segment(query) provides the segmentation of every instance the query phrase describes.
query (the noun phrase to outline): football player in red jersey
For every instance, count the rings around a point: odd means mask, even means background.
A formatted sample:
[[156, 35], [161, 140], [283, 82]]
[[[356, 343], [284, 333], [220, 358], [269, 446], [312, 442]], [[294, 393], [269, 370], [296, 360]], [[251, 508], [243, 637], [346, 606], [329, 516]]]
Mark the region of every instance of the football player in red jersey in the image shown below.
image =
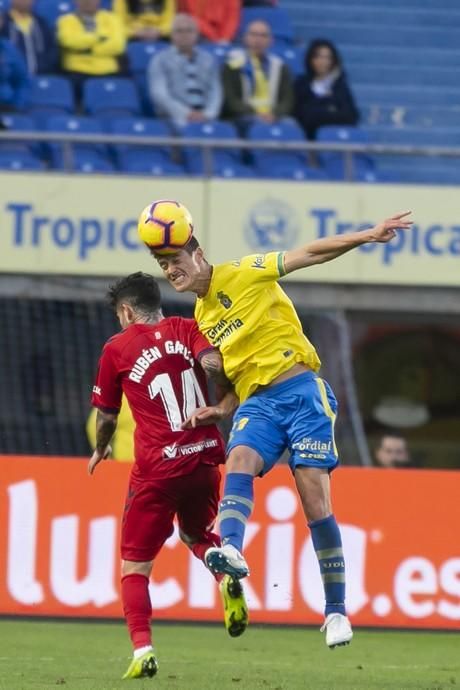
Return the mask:
[[[220, 545], [219, 537], [210, 530], [217, 516], [220, 479], [219, 465], [225, 462], [224, 442], [215, 424], [184, 430], [182, 425], [195, 409], [209, 405], [206, 376], [223, 392], [219, 407], [223, 417], [232, 413], [238, 403], [223, 372], [221, 354], [202, 336], [194, 320], [177, 317], [164, 318], [161, 311], [161, 299], [158, 284], [152, 276], [139, 272], [120, 280], [110, 288], [108, 296], [123, 330], [109, 339], [103, 348], [91, 402], [98, 409], [96, 447], [88, 467], [90, 475], [99, 463], [110, 454], [110, 440], [115, 430], [123, 392], [128, 400], [135, 422], [135, 461], [131, 474], [123, 518], [121, 538], [122, 575], [121, 587], [123, 607], [134, 650], [133, 660], [123, 678], [135, 678], [155, 675], [158, 665], [152, 645], [150, 622], [152, 612], [148, 586], [153, 562], [164, 543], [173, 532], [173, 519], [177, 516], [180, 537], [198, 558], [204, 561], [205, 552], [211, 546]], [[218, 579], [224, 605], [225, 623], [230, 636], [242, 635], [247, 625], [248, 615], [243, 590], [238, 580], [226, 576]]]

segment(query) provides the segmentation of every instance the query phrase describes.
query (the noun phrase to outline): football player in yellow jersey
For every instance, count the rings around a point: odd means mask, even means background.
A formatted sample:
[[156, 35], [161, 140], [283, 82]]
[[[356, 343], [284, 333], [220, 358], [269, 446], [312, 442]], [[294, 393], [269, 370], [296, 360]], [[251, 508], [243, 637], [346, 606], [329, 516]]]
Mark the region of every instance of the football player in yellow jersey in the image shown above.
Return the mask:
[[[330, 648], [349, 643], [353, 635], [345, 609], [345, 571], [340, 532], [332, 512], [329, 475], [339, 462], [333, 432], [338, 403], [329, 385], [316, 375], [321, 363], [313, 346], [304, 335], [293, 305], [278, 284], [278, 280], [288, 273], [332, 260], [365, 243], [390, 242], [396, 235], [396, 231], [410, 228], [409, 213], [400, 213], [367, 230], [315, 240], [296, 250], [248, 256], [236, 261], [213, 266], [206, 261], [202, 250], [194, 237], [178, 253], [155, 256], [169, 283], [179, 292], [191, 291], [197, 295], [195, 315], [200, 330], [222, 353], [226, 375], [233, 384], [240, 401], [228, 444], [224, 496], [219, 509], [222, 547], [209, 549], [205, 560], [211, 570], [243, 579], [250, 572], [241, 553], [246, 523], [253, 509], [253, 479], [262, 476], [272, 468], [286, 448], [290, 453], [290, 465], [311, 533], [324, 585], [326, 643]], [[217, 406], [197, 410], [187, 421], [192, 425], [215, 422], [229, 411]]]

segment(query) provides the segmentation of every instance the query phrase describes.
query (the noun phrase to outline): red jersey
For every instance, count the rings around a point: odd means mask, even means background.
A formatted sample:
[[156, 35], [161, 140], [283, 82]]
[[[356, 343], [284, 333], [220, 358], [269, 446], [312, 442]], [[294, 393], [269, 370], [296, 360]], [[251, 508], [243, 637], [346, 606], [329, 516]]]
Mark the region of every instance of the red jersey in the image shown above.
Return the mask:
[[153, 324], [133, 324], [107, 341], [102, 352], [92, 398], [92, 405], [108, 413], [117, 413], [121, 405], [122, 393], [126, 396], [136, 423], [134, 438], [135, 456], [134, 476], [143, 479], [174, 477], [192, 472], [200, 462], [214, 465], [224, 462], [224, 443], [219, 431], [215, 425], [204, 426], [189, 430], [181, 430], [181, 424], [196, 408], [209, 405], [205, 374], [199, 363], [201, 356], [212, 348], [209, 343], [199, 331], [195, 321], [178, 317], [170, 317]]

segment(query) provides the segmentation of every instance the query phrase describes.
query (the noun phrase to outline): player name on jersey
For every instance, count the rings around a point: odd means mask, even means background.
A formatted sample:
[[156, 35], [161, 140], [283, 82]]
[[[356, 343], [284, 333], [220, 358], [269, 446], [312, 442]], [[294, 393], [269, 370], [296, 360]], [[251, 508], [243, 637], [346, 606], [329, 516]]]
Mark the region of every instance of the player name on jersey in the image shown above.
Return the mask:
[[194, 361], [190, 351], [184, 344], [177, 340], [175, 341], [167, 340], [164, 344], [164, 353], [162, 353], [159, 346], [143, 349], [141, 356], [137, 358], [135, 363], [130, 372], [129, 379], [140, 384], [145, 373], [153, 363], [162, 358], [164, 354], [181, 354], [188, 363], [193, 367]]

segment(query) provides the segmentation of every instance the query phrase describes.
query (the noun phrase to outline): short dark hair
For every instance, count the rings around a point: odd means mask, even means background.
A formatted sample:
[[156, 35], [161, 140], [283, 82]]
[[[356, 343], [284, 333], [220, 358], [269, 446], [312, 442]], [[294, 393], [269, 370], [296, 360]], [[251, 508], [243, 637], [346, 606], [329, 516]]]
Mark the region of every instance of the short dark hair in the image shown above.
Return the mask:
[[405, 436], [401, 433], [397, 431], [388, 430], [388, 431], [381, 432], [377, 440], [376, 448], [380, 448], [382, 445], [384, 439], [390, 437], [388, 438], [393, 438], [402, 441], [407, 445], [407, 440]]
[[135, 310], [150, 313], [157, 312], [161, 307], [161, 295], [158, 283], [153, 276], [143, 272], [136, 272], [125, 277], [110, 286], [107, 295], [108, 302], [112, 308], [116, 311], [121, 302], [128, 302]]
[[[191, 255], [192, 255], [194, 251], [200, 247], [198, 240], [194, 237], [193, 235], [184, 247], [183, 245], [182, 249]], [[156, 259], [161, 258], [162, 255], [155, 252], [154, 248], [149, 248], [151, 255], [155, 257]]]
[[319, 38], [312, 41], [308, 47], [305, 56], [305, 69], [310, 80], [315, 78], [315, 74], [312, 65], [313, 58], [315, 57], [318, 50], [325, 47], [329, 49], [332, 55], [332, 69], [342, 69], [342, 61], [336, 47], [332, 42], [326, 39]]

